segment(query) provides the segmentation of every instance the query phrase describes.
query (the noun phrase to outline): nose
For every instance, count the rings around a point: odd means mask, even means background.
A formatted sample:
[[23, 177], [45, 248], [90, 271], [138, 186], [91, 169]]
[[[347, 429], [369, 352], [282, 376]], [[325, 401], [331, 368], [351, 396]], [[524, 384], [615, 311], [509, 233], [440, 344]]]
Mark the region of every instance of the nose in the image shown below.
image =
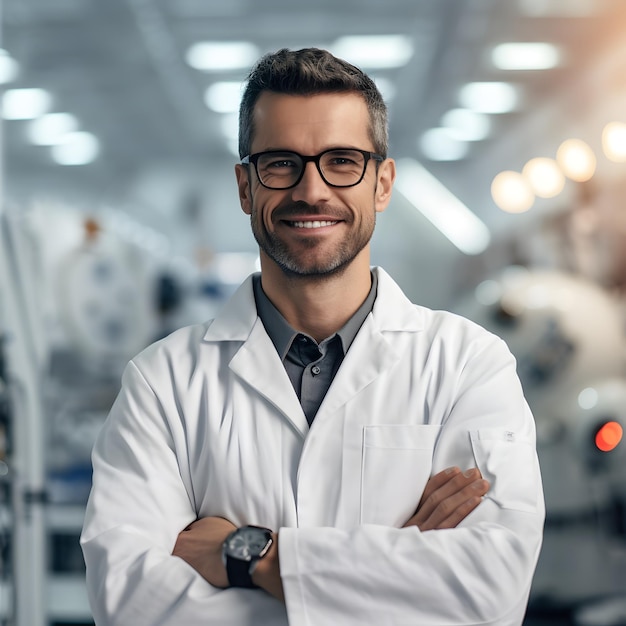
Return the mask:
[[304, 172], [301, 181], [292, 190], [292, 197], [294, 201], [302, 201], [307, 203], [313, 205], [321, 201], [325, 201], [329, 199], [331, 194], [331, 189], [323, 179], [314, 162], [309, 162], [305, 164]]

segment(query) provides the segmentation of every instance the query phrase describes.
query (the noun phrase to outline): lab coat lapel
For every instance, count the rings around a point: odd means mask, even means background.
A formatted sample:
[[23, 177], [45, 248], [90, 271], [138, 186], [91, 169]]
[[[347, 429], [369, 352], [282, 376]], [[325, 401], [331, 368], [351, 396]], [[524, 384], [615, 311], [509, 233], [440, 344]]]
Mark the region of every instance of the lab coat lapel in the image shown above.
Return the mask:
[[260, 394], [276, 407], [304, 438], [309, 427], [300, 403], [278, 354], [261, 321], [258, 318], [248, 339], [243, 345], [230, 362], [230, 367], [233, 372], [242, 378]]
[[401, 357], [394, 348], [380, 332], [375, 332], [373, 328], [373, 321], [371, 316], [367, 318], [349, 350], [320, 408], [316, 420], [324, 414], [334, 412], [349, 401], [396, 362]]
[[376, 268], [378, 275], [378, 293], [372, 313], [367, 317], [351, 346], [320, 408], [317, 419], [321, 414], [333, 412], [349, 401], [369, 384], [394, 365], [401, 357], [402, 353], [407, 347], [407, 343], [403, 338], [404, 332], [421, 332], [423, 325], [421, 309], [409, 301], [400, 288], [381, 268]]
[[231, 360], [229, 365], [232, 371], [276, 407], [302, 436], [306, 436], [309, 428], [306, 418], [290, 380], [274, 346], [257, 314], [251, 275], [236, 291], [207, 330], [204, 340], [214, 342], [241, 342], [241, 345]]

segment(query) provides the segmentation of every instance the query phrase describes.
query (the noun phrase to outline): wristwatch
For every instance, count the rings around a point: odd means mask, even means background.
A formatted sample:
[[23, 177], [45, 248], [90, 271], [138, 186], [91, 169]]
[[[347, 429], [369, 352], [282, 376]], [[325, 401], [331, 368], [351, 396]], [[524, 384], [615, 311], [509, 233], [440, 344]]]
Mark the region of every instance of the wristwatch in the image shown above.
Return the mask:
[[257, 586], [252, 582], [252, 574], [259, 560], [267, 554], [273, 542], [271, 529], [249, 525], [237, 529], [228, 535], [223, 544], [222, 551], [222, 557], [227, 573], [229, 583], [231, 587], [253, 588]]

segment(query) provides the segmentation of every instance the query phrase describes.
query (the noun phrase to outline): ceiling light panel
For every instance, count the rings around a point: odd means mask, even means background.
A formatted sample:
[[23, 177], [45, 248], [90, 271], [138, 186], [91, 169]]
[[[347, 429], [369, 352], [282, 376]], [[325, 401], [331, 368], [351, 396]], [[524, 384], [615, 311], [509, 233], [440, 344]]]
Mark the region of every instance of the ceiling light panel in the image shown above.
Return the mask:
[[253, 65], [260, 55], [258, 48], [250, 42], [198, 42], [189, 48], [186, 55], [186, 61], [192, 68], [204, 71], [226, 71], [248, 69]]
[[53, 160], [60, 165], [84, 165], [93, 162], [97, 157], [100, 151], [98, 139], [92, 133], [80, 132], [70, 133], [66, 135], [63, 142], [51, 148]]
[[242, 83], [238, 81], [225, 81], [215, 83], [207, 88], [204, 99], [206, 106], [217, 113], [232, 113], [238, 111], [242, 95]]
[[602, 3], [597, 0], [517, 0], [521, 13], [530, 17], [589, 17], [598, 11], [598, 5]]
[[469, 149], [467, 142], [460, 140], [449, 128], [431, 128], [422, 134], [419, 143], [421, 151], [425, 157], [432, 161], [457, 161], [466, 157], [468, 153]]
[[561, 56], [560, 49], [556, 46], [552, 44], [535, 42], [536, 43], [506, 43], [498, 45], [492, 50], [491, 59], [494, 66], [499, 69], [516, 71], [523, 70], [546, 70], [558, 67], [561, 63]]
[[488, 228], [464, 203], [418, 162], [411, 159], [401, 159], [398, 163], [398, 173], [396, 185], [400, 193], [464, 254], [471, 255], [480, 254], [486, 250], [490, 242], [491, 236]]
[[0, 48], [0, 84], [6, 84], [16, 79], [19, 74], [19, 65], [16, 60], [12, 58], [6, 50]]
[[366, 69], [383, 69], [401, 67], [407, 64], [413, 56], [414, 49], [412, 39], [405, 35], [375, 35], [371, 36], [348, 36], [337, 39], [330, 47], [330, 51], [337, 57], [342, 58], [359, 67]]
[[25, 88], [21, 89], [11, 89], [5, 92], [2, 97], [2, 116], [7, 120], [22, 120], [33, 119], [42, 115], [48, 112], [52, 105], [52, 98], [49, 92], [39, 88]]
[[481, 113], [494, 114], [501, 114], [510, 112], [516, 110], [519, 105], [519, 96], [517, 88], [510, 83], [502, 82], [475, 82], [464, 85], [459, 92], [459, 101], [462, 107]]
[[28, 137], [31, 143], [44, 146], [49, 145], [54, 145], [62, 142], [64, 138], [67, 134], [78, 130], [78, 120], [72, 115], [68, 113], [50, 113], [33, 120], [30, 123], [27, 130]]
[[485, 139], [489, 136], [491, 129], [491, 122], [489, 117], [485, 114], [467, 109], [453, 109], [444, 114], [441, 120], [441, 126], [448, 129], [452, 135], [454, 137], [461, 141], [480, 141]]

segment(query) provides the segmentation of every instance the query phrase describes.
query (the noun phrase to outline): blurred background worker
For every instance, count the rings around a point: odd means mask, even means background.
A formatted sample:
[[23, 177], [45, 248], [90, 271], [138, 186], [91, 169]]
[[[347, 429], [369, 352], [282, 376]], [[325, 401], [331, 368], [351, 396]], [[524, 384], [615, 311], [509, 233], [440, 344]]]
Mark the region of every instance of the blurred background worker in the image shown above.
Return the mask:
[[0, 69], [3, 164], [0, 227], [0, 622], [29, 626], [94, 623], [86, 596], [83, 560], [78, 540], [91, 478], [90, 449], [119, 389], [123, 364], [148, 343], [179, 326], [211, 319], [245, 276], [258, 268], [258, 253], [232, 184], [232, 167], [238, 162], [236, 113], [246, 72], [258, 56], [281, 47], [323, 46], [367, 71], [375, 80], [390, 110], [390, 151], [397, 163], [396, 189], [387, 211], [380, 215], [371, 247], [373, 264], [382, 265], [410, 299], [433, 309], [454, 309], [503, 337], [516, 357], [524, 391], [535, 416], [547, 511], [543, 546], [532, 587], [526, 624], [626, 624], [626, 477], [624, 335], [626, 144], [626, 86], [623, 77], [626, 54], [626, 8], [622, 0], [403, 0], [318, 3], [296, 7], [281, 0], [215, 2], [211, 0], [3, 0]]

